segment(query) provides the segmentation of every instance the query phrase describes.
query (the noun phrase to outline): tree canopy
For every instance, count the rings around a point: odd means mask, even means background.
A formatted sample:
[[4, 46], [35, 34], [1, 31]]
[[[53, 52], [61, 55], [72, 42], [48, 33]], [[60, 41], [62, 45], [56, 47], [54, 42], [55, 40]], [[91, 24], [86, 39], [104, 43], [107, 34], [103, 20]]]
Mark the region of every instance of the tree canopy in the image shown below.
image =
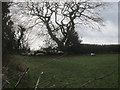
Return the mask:
[[11, 2], [2, 2], [2, 50], [3, 58], [5, 55], [5, 58], [7, 54], [14, 53], [19, 53], [19, 50], [24, 48], [25, 50], [24, 43], [24, 33], [26, 30], [23, 26], [19, 25], [17, 26], [19, 27], [18, 30], [15, 28], [14, 27], [14, 21], [12, 21], [9, 8], [11, 7]]
[[[83, 0], [79, 1], [81, 2], [60, 2], [62, 3], [56, 2], [32, 2], [20, 3], [20, 2], [14, 5], [18, 5], [19, 9], [17, 10], [23, 10], [21, 14], [32, 18], [34, 22], [30, 22], [29, 25], [27, 21], [26, 23], [26, 27], [33, 28], [38, 25], [45, 28], [41, 28], [41, 31], [43, 31], [43, 36], [45, 31], [46, 31], [51, 40], [58, 46], [59, 51], [70, 52], [71, 49], [71, 53], [77, 45], [79, 45], [82, 41], [76, 30], [76, 25], [84, 26], [90, 28], [99, 30], [99, 25], [103, 25], [103, 21], [99, 14], [101, 9], [105, 6], [104, 3], [100, 2], [91, 2]], [[25, 18], [24, 21], [26, 20]]]
[[94, 23], [95, 24], [101, 24], [103, 20], [98, 16], [95, 14], [94, 10], [97, 10], [97, 8], [100, 8], [104, 5], [101, 3], [91, 3], [86, 1], [82, 2], [83, 1], [79, 2], [65, 2], [61, 4], [60, 3], [52, 2], [41, 2], [43, 3], [35, 2], [29, 2], [27, 3], [27, 7], [30, 12], [31, 15], [36, 16], [38, 17], [45, 26], [52, 40], [56, 42], [58, 46], [61, 51], [67, 52], [71, 49], [70, 48], [76, 47], [76, 46], [81, 43], [81, 39], [80, 41], [79, 38], [78, 34], [75, 30], [75, 25], [77, 24], [81, 24], [85, 25], [86, 24], [90, 25]]
[[2, 50], [3, 54], [8, 53], [14, 49], [15, 49], [15, 44], [16, 46], [15, 41], [15, 36], [13, 28], [13, 23], [11, 19], [11, 16], [9, 15], [10, 11], [9, 10], [10, 4], [6, 2], [3, 2], [2, 5], [2, 43], [3, 49]]

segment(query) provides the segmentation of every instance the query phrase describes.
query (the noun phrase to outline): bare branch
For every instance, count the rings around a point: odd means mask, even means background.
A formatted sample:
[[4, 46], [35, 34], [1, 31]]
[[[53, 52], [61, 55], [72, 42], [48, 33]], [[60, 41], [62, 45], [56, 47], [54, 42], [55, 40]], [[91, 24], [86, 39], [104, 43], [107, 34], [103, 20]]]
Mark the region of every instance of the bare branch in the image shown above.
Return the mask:
[[41, 78], [43, 74], [43, 72], [41, 72], [40, 76], [39, 76], [35, 86], [35, 90], [37, 89]]
[[87, 81], [79, 87], [83, 87], [89, 83], [91, 83], [97, 80], [100, 80], [105, 78], [108, 77], [114, 73], [114, 71], [110, 73], [103, 76], [91, 79]]
[[17, 87], [20, 83], [22, 79], [28, 71], [29, 69], [28, 67], [26, 70], [19, 79], [15, 85], [14, 89], [15, 88], [17, 88]]

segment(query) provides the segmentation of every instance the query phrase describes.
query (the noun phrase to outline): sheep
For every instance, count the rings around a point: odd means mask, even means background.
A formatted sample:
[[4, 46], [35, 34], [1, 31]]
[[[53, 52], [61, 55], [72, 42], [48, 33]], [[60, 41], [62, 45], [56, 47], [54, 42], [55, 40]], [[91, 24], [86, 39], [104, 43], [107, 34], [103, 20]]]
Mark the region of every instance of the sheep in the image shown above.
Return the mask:
[[95, 53], [92, 53], [89, 55], [94, 56], [95, 56]]

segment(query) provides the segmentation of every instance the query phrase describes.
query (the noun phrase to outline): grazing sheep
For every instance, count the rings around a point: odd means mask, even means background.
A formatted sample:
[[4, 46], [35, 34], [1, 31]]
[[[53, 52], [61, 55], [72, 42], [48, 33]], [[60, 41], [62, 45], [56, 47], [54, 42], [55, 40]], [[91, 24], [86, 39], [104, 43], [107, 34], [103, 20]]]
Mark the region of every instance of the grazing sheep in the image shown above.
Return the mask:
[[36, 56], [43, 56], [45, 54], [43, 53], [37, 53]]
[[95, 53], [91, 53], [91, 56], [95, 56]]

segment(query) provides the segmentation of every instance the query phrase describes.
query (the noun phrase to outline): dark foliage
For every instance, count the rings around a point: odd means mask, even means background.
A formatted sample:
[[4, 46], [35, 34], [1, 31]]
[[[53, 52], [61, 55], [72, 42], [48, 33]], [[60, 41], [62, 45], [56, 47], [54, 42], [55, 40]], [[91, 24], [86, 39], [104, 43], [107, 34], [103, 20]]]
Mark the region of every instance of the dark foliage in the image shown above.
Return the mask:
[[10, 53], [11, 53], [11, 50], [13, 53], [13, 49], [14, 51], [16, 47], [16, 43], [14, 42], [16, 42], [14, 32], [15, 31], [11, 29], [13, 29], [13, 22], [9, 19], [11, 19], [11, 16], [7, 14], [9, 14], [10, 13], [9, 8], [10, 6], [8, 2], [3, 2], [2, 5], [2, 51], [3, 55]]
[[[76, 44], [76, 46], [71, 46], [68, 50], [69, 53], [67, 54], [87, 54], [94, 53], [98, 54], [113, 53], [120, 53], [119, 46], [120, 48], [120, 45], [102, 45], [88, 44]], [[49, 47], [47, 48], [46, 48], [43, 50], [50, 54], [54, 54], [52, 55], [58, 54], [58, 52], [54, 52], [58, 50], [54, 48], [55, 49], [53, 49]]]
[[9, 54], [10, 54], [15, 52], [16, 46], [15, 34], [13, 33], [15, 33], [13, 29], [13, 22], [11, 20], [11, 16], [9, 15], [10, 11], [9, 12], [10, 2], [2, 2], [2, 53], [3, 65], [4, 65], [6, 61], [7, 63], [10, 57], [9, 58]]
[[84, 54], [90, 54], [91, 52], [98, 53], [119, 53], [120, 51], [118, 48], [120, 45], [99, 45], [85, 44], [81, 44], [78, 49], [79, 53]]

